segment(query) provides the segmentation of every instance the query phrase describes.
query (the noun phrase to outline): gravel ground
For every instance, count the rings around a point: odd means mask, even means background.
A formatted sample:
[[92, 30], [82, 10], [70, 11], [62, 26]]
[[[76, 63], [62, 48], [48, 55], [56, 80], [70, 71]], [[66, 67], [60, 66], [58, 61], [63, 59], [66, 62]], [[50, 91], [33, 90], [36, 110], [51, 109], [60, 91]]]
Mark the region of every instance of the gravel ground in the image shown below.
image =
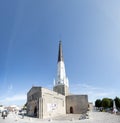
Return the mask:
[[7, 118], [6, 119], [2, 119], [2, 117], [0, 117], [0, 123], [50, 123], [48, 122], [55, 123], [62, 123], [60, 122], [65, 123], [120, 123], [120, 115], [118, 115], [102, 112], [89, 112], [89, 119], [85, 119], [79, 120], [80, 115], [69, 115], [57, 117], [53, 119], [49, 119], [43, 120], [35, 118], [24, 117], [24, 119], [22, 119], [22, 116], [13, 114], [9, 114]]

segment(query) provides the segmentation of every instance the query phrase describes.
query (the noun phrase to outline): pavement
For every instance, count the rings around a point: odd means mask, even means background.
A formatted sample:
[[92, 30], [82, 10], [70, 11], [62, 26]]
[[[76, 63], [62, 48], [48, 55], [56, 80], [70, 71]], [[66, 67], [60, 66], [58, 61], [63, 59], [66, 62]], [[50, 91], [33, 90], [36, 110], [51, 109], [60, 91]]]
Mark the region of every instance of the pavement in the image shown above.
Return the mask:
[[54, 123], [62, 123], [60, 122], [65, 123], [120, 123], [120, 115], [117, 115], [104, 112], [90, 112], [88, 113], [89, 115], [89, 119], [81, 119], [81, 120], [79, 119], [81, 115], [79, 114], [78, 114], [62, 115], [57, 117], [45, 119], [44, 120], [42, 119], [27, 117], [26, 115], [22, 120], [22, 116], [20, 115], [14, 114], [16, 113], [10, 113], [4, 120], [0, 115], [0, 123], [51, 123], [49, 122]]

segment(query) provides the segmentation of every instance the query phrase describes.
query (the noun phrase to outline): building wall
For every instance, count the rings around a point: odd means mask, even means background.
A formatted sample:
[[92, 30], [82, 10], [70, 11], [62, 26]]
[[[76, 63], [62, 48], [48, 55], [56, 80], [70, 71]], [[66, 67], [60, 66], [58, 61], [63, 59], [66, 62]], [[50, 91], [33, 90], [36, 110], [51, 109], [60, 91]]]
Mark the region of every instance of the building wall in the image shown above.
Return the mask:
[[[27, 96], [27, 114], [30, 116], [35, 116], [42, 119], [45, 118], [50, 118], [56, 116], [62, 115], [68, 113], [72, 113], [76, 114], [85, 113], [88, 109], [88, 96], [86, 95], [71, 95], [65, 96], [56, 92], [40, 87], [32, 87], [28, 93]], [[36, 114], [35, 112], [36, 109]]]
[[35, 107], [37, 111], [36, 117], [43, 119], [41, 118], [47, 118], [57, 116], [61, 114], [65, 114], [66, 113], [66, 109], [65, 96], [57, 93], [53, 91], [40, 87], [32, 87], [28, 93], [27, 96], [27, 114], [30, 116], [35, 116]]
[[43, 105], [44, 103], [43, 108], [43, 118], [47, 118], [57, 116], [63, 114], [67, 113], [66, 112], [66, 109], [65, 96], [62, 95], [50, 90], [43, 88], [42, 87], [42, 91]]
[[[30, 116], [34, 116], [39, 117], [39, 98], [41, 98], [41, 87], [32, 87], [28, 93], [27, 94], [27, 114]], [[38, 114], [35, 114], [35, 110], [37, 110], [36, 113]]]
[[89, 111], [93, 111], [94, 107], [93, 108], [93, 103], [91, 102], [89, 102]]
[[68, 95], [70, 96], [66, 96], [66, 112], [67, 114], [71, 113], [78, 114], [87, 112], [88, 108], [88, 96], [86, 95]]
[[68, 86], [64, 85], [58, 85], [53, 87], [53, 91], [54, 91], [61, 94], [66, 96], [67, 95], [69, 94], [69, 90]]

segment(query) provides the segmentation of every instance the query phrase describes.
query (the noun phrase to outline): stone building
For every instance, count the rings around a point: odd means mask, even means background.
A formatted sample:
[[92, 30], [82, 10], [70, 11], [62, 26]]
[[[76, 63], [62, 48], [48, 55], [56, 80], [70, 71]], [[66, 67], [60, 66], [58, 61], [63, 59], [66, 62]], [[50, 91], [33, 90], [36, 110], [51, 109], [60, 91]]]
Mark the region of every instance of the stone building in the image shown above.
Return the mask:
[[88, 108], [88, 96], [86, 95], [71, 95], [69, 92], [69, 82], [67, 77], [66, 76], [65, 67], [62, 50], [62, 45], [60, 40], [59, 45], [58, 59], [57, 70], [57, 76], [54, 82], [53, 91], [45, 88], [39, 87], [32, 87], [28, 93], [27, 94], [27, 113], [29, 116], [33, 116], [37, 117], [41, 119], [57, 116], [64, 114], [70, 114], [68, 113], [78, 114], [87, 112]]
[[42, 119], [42, 118], [46, 118], [52, 116], [56, 116], [61, 114], [65, 114], [66, 113], [65, 106], [66, 108], [65, 103], [65, 96], [50, 90], [46, 89], [47, 88], [37, 87], [32, 87], [32, 88], [28, 93], [28, 115], [32, 116], [36, 116]]

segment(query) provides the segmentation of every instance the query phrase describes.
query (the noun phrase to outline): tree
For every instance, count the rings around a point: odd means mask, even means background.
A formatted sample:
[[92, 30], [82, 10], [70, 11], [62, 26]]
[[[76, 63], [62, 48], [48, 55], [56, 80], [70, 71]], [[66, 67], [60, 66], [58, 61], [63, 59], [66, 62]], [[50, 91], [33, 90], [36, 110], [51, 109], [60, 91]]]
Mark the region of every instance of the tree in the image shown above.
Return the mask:
[[102, 107], [107, 108], [109, 108], [111, 104], [111, 102], [109, 98], [103, 98], [102, 101]]
[[110, 104], [109, 108], [112, 108], [113, 106], [113, 99], [108, 99], [110, 100]]
[[22, 109], [23, 110], [27, 110], [27, 103], [25, 103]]
[[95, 102], [95, 107], [99, 107], [97, 108], [101, 107], [101, 102], [103, 102], [99, 99], [98, 98]]
[[120, 108], [120, 98], [117, 97], [113, 100], [115, 100], [116, 107], [119, 108]]

